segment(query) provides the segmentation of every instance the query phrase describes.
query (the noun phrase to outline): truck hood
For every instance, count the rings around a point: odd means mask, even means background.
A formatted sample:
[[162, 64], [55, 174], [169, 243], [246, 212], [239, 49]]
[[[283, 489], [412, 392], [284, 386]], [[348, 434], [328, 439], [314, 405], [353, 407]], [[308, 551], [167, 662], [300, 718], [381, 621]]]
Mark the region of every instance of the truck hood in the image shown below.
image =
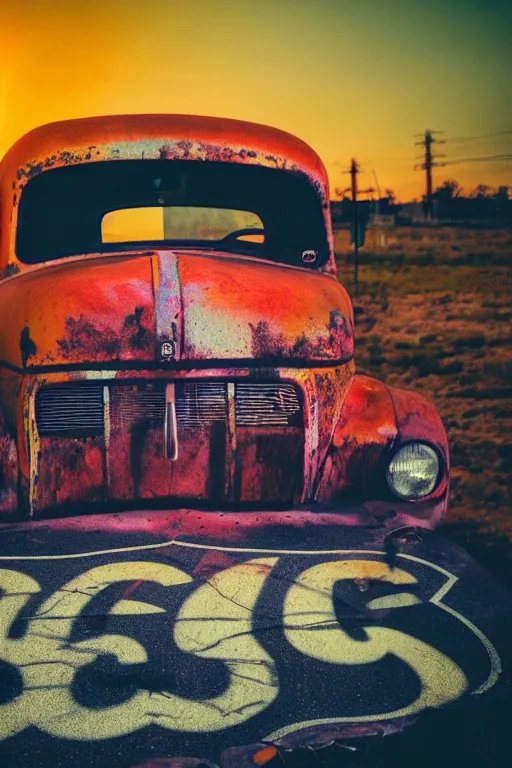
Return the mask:
[[303, 365], [326, 362], [334, 364], [351, 359], [353, 352], [353, 315], [349, 297], [340, 284], [330, 276], [250, 258], [220, 253], [164, 250], [77, 257], [31, 270], [6, 280], [1, 287], [2, 309], [7, 320], [0, 343], [0, 360], [16, 368], [123, 364], [135, 367], [188, 362], [194, 366], [214, 361], [247, 364], [261, 363]]

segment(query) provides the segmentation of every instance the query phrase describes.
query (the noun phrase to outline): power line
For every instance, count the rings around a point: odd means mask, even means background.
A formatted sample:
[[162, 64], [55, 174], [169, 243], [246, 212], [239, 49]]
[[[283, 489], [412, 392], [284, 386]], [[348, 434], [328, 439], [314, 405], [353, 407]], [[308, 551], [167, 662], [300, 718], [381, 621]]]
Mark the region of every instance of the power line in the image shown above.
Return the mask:
[[507, 130], [491, 133], [465, 137], [455, 137], [447, 140], [448, 142], [453, 143], [468, 143], [476, 141], [480, 141], [489, 138], [493, 138], [501, 136], [512, 135], [512, 129], [507, 129]]
[[512, 154], [508, 154], [496, 155], [484, 157], [479, 157], [458, 159], [446, 161], [440, 164], [442, 166], [457, 164], [461, 164], [475, 162], [507, 161], [512, 160]]

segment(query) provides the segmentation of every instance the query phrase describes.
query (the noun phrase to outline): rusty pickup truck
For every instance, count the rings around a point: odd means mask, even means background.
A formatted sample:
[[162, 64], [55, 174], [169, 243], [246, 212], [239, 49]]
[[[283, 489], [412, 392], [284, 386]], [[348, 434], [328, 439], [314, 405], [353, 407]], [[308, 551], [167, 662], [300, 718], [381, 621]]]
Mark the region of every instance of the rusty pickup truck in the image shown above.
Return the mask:
[[[17, 141], [0, 166], [0, 763], [30, 768], [43, 755], [51, 755], [51, 766], [236, 766], [277, 764], [306, 749], [318, 761], [328, 745], [342, 761], [378, 753], [378, 765], [399, 765], [387, 747], [409, 732], [422, 760], [436, 741], [419, 735], [417, 722], [447, 722], [467, 715], [496, 729], [510, 696], [510, 598], [463, 552], [434, 533], [447, 508], [450, 459], [445, 431], [432, 403], [355, 371], [354, 314], [349, 295], [337, 279], [326, 170], [317, 154], [301, 140], [274, 128], [231, 120], [178, 115], [137, 115], [78, 119], [39, 127]], [[466, 740], [455, 741], [450, 760], [459, 765]], [[496, 736], [478, 738], [489, 755]]]

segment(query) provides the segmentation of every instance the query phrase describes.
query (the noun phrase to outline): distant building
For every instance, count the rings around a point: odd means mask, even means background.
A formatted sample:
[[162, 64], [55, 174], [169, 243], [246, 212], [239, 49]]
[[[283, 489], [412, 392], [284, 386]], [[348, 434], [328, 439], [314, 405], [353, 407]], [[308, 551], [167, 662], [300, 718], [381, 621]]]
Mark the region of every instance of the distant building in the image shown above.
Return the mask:
[[383, 214], [373, 213], [375, 214], [370, 214], [368, 222], [368, 227], [379, 228], [387, 228], [395, 226], [396, 220], [395, 215], [387, 214]]
[[[358, 217], [360, 221], [364, 221], [369, 225], [373, 224], [376, 226], [394, 226], [396, 215], [401, 211], [402, 205], [392, 205], [387, 197], [379, 200], [364, 200], [358, 201]], [[342, 225], [351, 223], [353, 218], [353, 204], [351, 199], [347, 198], [340, 201], [331, 201], [331, 216], [334, 224]]]
[[[427, 215], [426, 208], [423, 202], [413, 202], [402, 205], [397, 217], [397, 223], [409, 223], [418, 224], [427, 223], [428, 219]], [[436, 210], [435, 201], [434, 201], [433, 209], [434, 218], [436, 218]]]

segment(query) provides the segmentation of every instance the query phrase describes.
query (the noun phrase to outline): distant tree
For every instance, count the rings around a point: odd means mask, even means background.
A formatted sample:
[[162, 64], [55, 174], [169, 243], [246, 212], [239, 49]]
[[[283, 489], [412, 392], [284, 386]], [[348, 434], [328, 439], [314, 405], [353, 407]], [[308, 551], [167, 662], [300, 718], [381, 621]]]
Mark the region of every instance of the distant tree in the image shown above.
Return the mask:
[[481, 199], [479, 200], [485, 199], [489, 197], [491, 192], [492, 192], [492, 188], [488, 185], [484, 184], [479, 184], [475, 189], [471, 191], [470, 196], [472, 198]]
[[512, 189], [511, 187], [503, 185], [498, 187], [493, 196], [494, 200], [495, 200], [499, 203], [509, 202], [510, 198], [510, 193]]
[[461, 195], [461, 188], [457, 181], [453, 180], [445, 180], [441, 185], [436, 188], [435, 192], [436, 198], [443, 200], [451, 200], [457, 198]]
[[393, 190], [389, 188], [388, 188], [386, 189], [385, 190], [385, 198], [388, 202], [389, 205], [396, 205], [397, 201], [397, 199], [395, 194]]
[[340, 199], [342, 201], [345, 199], [346, 191], [342, 189], [338, 188], [335, 188], [335, 193], [336, 197]]

